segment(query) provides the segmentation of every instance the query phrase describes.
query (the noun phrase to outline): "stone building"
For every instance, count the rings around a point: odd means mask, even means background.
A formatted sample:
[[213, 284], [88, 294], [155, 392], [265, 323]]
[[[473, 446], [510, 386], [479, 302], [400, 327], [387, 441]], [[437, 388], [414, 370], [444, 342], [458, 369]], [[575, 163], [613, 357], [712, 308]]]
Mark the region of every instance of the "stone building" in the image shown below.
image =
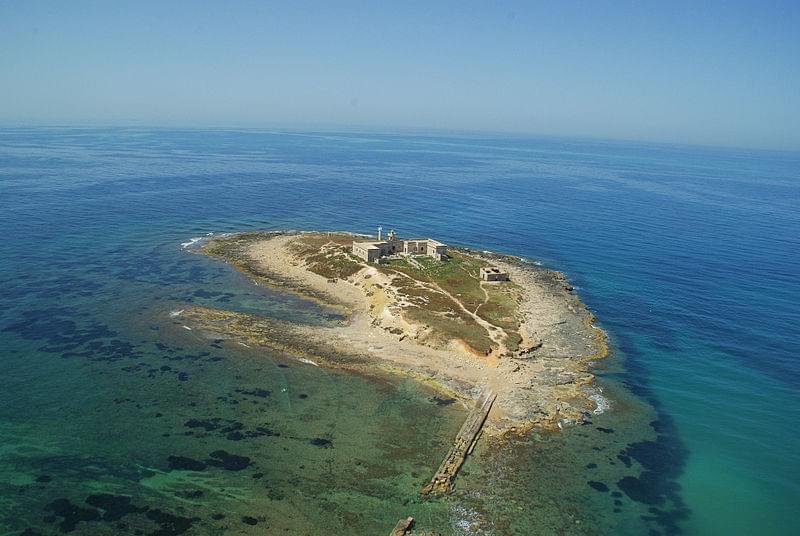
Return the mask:
[[368, 262], [377, 262], [381, 257], [398, 254], [415, 255], [426, 255], [440, 261], [445, 259], [447, 255], [447, 246], [440, 242], [429, 238], [425, 239], [402, 240], [398, 240], [394, 231], [390, 231], [386, 241], [380, 241], [380, 232], [378, 241], [354, 241], [352, 247], [352, 253], [356, 256]]
[[403, 241], [403, 253], [410, 255], [426, 255], [432, 257], [437, 260], [442, 260], [446, 257], [447, 251], [447, 247], [445, 244], [429, 238], [427, 239], [416, 239]]
[[480, 267], [480, 279], [484, 281], [509, 281], [509, 276], [508, 272], [503, 271], [496, 267], [491, 266], [489, 267]]

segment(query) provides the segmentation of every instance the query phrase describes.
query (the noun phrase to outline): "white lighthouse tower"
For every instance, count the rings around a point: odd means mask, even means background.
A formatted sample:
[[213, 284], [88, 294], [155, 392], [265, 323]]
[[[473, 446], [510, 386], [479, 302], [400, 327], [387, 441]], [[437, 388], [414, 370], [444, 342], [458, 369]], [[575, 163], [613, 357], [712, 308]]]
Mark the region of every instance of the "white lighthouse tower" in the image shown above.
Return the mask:
[[377, 237], [378, 241], [381, 241], [382, 227], [380, 226], [378, 226], [377, 230], [378, 232]]

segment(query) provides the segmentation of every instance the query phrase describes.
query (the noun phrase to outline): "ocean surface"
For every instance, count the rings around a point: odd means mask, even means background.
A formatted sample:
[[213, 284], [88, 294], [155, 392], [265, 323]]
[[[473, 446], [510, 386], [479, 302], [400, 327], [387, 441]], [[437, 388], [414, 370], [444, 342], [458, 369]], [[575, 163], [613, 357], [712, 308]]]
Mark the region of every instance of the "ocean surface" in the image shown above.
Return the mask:
[[[398, 518], [414, 515], [419, 527], [449, 534], [798, 534], [800, 487], [800, 154], [544, 138], [453, 137], [363, 133], [115, 129], [0, 129], [0, 505], [0, 535], [104, 534], [387, 534]], [[336, 314], [298, 298], [254, 286], [226, 265], [196, 253], [197, 239], [221, 233], [259, 229], [314, 229], [371, 232], [379, 225], [403, 235], [427, 235], [452, 244], [515, 254], [565, 272], [612, 339], [614, 353], [595, 368], [604, 397], [590, 424], [498, 444], [483, 441], [457, 481], [458, 492], [448, 499], [423, 501], [417, 491], [433, 474], [466, 411], [411, 380], [334, 372], [282, 355], [208, 337], [183, 325], [178, 312], [192, 302], [312, 323], [336, 322]]]

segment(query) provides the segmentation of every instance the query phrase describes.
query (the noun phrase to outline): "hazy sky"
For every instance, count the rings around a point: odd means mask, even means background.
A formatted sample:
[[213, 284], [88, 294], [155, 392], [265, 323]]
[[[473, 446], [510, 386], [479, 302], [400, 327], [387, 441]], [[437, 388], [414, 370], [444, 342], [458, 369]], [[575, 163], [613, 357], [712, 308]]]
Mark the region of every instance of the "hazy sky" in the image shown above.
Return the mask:
[[357, 2], [134, 1], [0, 1], [0, 124], [199, 126], [322, 128], [402, 128], [486, 131], [800, 149], [800, 0], [755, 2], [675, 1], [634, 2], [392, 1]]

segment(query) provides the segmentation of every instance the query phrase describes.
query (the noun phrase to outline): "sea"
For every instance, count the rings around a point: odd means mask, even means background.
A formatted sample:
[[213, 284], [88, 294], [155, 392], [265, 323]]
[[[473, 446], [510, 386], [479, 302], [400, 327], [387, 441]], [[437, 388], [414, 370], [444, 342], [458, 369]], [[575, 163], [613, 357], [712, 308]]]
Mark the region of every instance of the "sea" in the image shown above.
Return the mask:
[[[800, 530], [800, 153], [503, 135], [184, 129], [2, 128], [0, 139], [0, 535], [388, 534], [398, 520], [413, 515], [417, 528], [445, 535], [621, 534], [788, 535]], [[335, 324], [339, 314], [295, 296], [253, 285], [228, 265], [197, 252], [204, 240], [219, 234], [255, 230], [340, 230], [375, 234], [378, 225], [404, 236], [429, 236], [453, 245], [507, 253], [564, 273], [610, 337], [611, 356], [594, 364], [597, 386], [590, 423], [498, 441], [484, 439], [462, 469], [453, 496], [425, 500], [419, 493], [448, 449], [468, 410], [460, 404], [408, 378], [327, 369], [266, 348], [255, 348], [195, 330], [181, 320], [182, 309], [197, 304], [308, 323]]]

